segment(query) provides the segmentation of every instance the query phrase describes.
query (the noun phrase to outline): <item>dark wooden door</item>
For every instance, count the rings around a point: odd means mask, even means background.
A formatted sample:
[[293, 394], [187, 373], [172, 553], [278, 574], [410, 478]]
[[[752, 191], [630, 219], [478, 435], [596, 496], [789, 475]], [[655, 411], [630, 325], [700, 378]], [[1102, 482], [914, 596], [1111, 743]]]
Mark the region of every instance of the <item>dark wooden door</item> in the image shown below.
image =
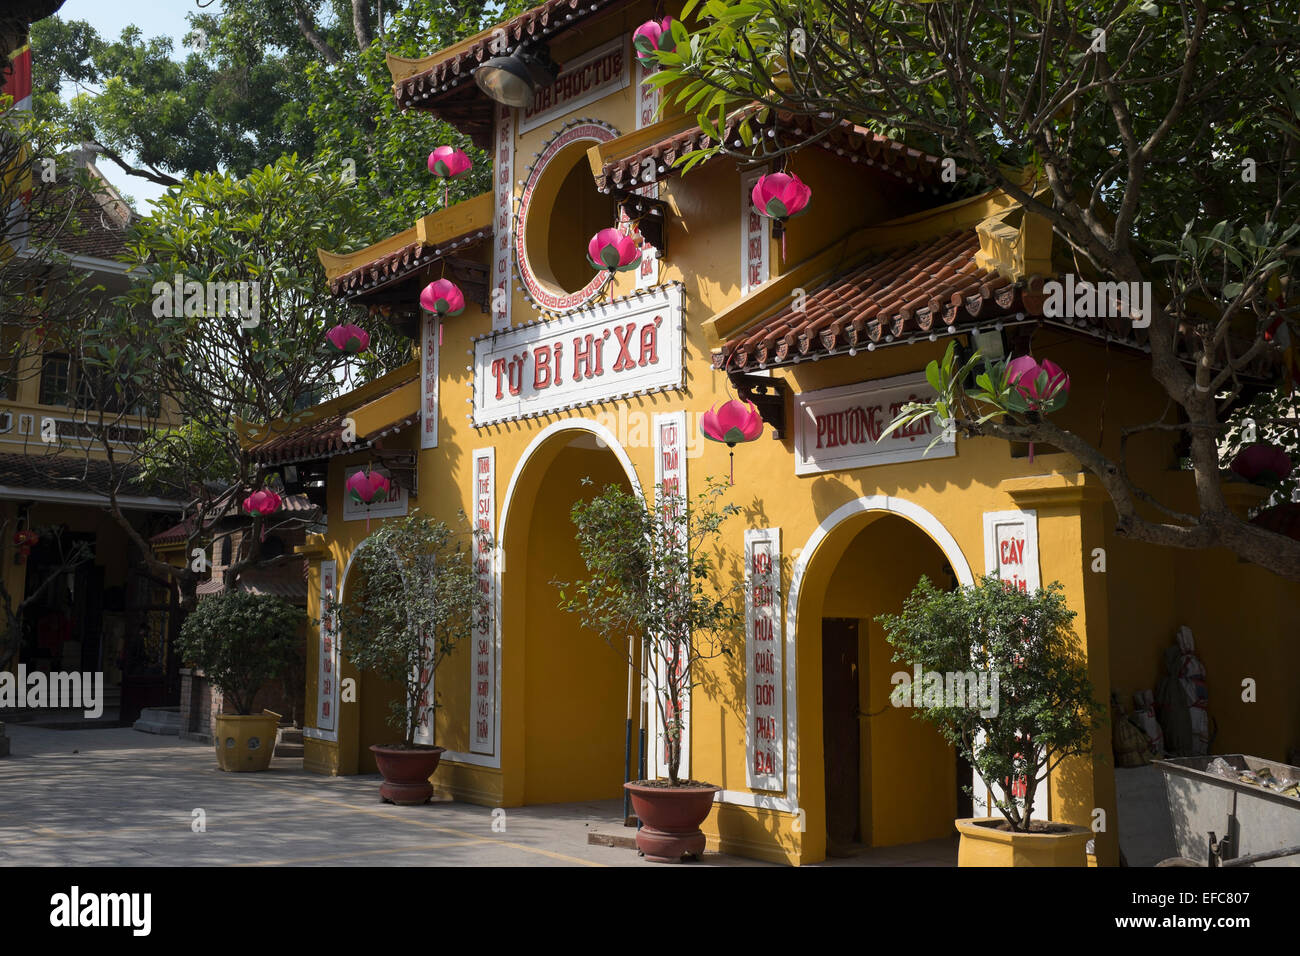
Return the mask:
[[823, 726], [827, 819], [828, 851], [861, 841], [860, 806], [860, 722], [859, 718], [858, 619], [826, 618], [822, 622], [823, 698]]

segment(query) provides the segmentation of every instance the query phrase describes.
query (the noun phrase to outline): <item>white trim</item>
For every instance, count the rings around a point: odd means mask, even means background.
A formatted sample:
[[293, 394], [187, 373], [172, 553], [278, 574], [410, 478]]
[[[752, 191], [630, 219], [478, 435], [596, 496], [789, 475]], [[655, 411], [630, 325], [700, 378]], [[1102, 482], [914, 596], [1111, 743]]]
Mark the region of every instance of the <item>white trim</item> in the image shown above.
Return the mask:
[[302, 729], [304, 737], [311, 739], [334, 743], [338, 744], [338, 735], [336, 731], [321, 731], [314, 727], [307, 727]]
[[[109, 496], [95, 493], [48, 491], [11, 486], [0, 486], [0, 499], [11, 500], [29, 500], [76, 504], [91, 504], [105, 506], [110, 505]], [[118, 505], [125, 508], [183, 511], [184, 507], [183, 503], [162, 498], [118, 495], [117, 499]]]

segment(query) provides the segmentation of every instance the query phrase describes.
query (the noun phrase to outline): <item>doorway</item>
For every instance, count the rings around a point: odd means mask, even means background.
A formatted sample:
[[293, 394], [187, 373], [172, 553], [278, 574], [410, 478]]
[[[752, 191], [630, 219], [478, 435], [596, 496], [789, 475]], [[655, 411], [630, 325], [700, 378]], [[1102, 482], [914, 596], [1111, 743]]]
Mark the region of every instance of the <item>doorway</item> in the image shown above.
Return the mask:
[[850, 855], [853, 848], [865, 842], [861, 821], [861, 735], [859, 703], [860, 692], [858, 663], [859, 621], [854, 618], [823, 618], [822, 623], [823, 698], [823, 737], [825, 773], [827, 826], [827, 855], [832, 856]]

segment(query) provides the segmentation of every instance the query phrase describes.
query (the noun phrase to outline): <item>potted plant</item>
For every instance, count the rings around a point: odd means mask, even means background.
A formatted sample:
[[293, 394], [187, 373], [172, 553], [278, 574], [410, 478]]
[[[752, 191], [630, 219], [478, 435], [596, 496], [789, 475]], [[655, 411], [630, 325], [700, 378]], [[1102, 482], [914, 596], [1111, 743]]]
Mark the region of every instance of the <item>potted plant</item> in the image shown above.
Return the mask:
[[280, 715], [268, 711], [255, 715], [251, 713], [256, 694], [266, 681], [283, 675], [291, 666], [307, 620], [306, 612], [275, 597], [242, 591], [225, 592], [201, 600], [182, 625], [177, 647], [180, 656], [202, 670], [223, 695], [223, 707], [234, 707], [235, 714], [223, 713], [216, 715], [216, 750], [219, 768], [229, 771], [255, 771], [268, 769], [273, 752]]
[[1076, 613], [1067, 608], [1059, 581], [1029, 594], [988, 575], [976, 585], [941, 592], [924, 576], [905, 602], [902, 614], [876, 617], [896, 651], [893, 660], [910, 662], [926, 674], [944, 675], [943, 694], [913, 687], [910, 697], [919, 717], [932, 723], [978, 773], [1001, 817], [959, 819], [959, 866], [1086, 866], [1085, 845], [1092, 835], [1089, 828], [1031, 818], [1039, 786], [1068, 757], [1091, 753], [1091, 731], [1104, 712], [1096, 700], [1070, 624]]
[[[429, 781], [445, 748], [433, 744], [436, 694], [431, 693], [437, 669], [460, 642], [471, 635], [473, 612], [480, 597], [470, 548], [447, 525], [415, 511], [399, 521], [391, 521], [372, 534], [355, 557], [356, 595], [343, 606], [340, 617], [344, 651], [358, 670], [403, 683], [406, 692], [391, 703], [388, 725], [402, 736], [399, 742], [370, 746], [384, 780], [379, 792], [384, 801], [405, 806], [428, 803], [434, 791]], [[430, 743], [417, 743], [416, 736], [425, 727]], [[484, 532], [474, 532], [477, 541], [485, 542]]]
[[[720, 786], [679, 777], [682, 748], [682, 706], [701, 675], [700, 662], [731, 652], [727, 641], [743, 622], [736, 600], [741, 585], [724, 588], [719, 584], [715, 559], [723, 522], [740, 509], [719, 499], [727, 487], [709, 480], [707, 489], [692, 502], [679, 495], [656, 494], [657, 508], [649, 509], [640, 497], [611, 484], [589, 501], [575, 503], [570, 512], [587, 577], [577, 582], [555, 582], [560, 588], [560, 608], [578, 614], [582, 624], [628, 655], [628, 663], [652, 695], [664, 731], [669, 779], [630, 781], [624, 784], [640, 822], [636, 846], [649, 861], [678, 863], [684, 856], [698, 857], [707, 842], [699, 827], [709, 813]], [[647, 653], [639, 653], [630, 637], [639, 639]]]

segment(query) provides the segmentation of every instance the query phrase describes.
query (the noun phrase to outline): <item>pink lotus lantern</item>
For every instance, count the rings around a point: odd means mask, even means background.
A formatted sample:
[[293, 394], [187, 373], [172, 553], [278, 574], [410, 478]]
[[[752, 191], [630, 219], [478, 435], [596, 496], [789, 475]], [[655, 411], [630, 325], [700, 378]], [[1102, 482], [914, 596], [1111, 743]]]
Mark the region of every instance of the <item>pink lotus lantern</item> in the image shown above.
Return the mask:
[[465, 308], [465, 299], [463, 293], [456, 284], [446, 279], [439, 279], [426, 286], [420, 296], [420, 305], [426, 311], [435, 313], [440, 317], [455, 316], [461, 314]]
[[327, 331], [326, 337], [331, 350], [341, 354], [354, 355], [367, 350], [370, 342], [369, 332], [354, 324], [340, 324]]
[[1293, 463], [1287, 454], [1278, 446], [1268, 443], [1255, 443], [1241, 450], [1233, 459], [1230, 468], [1234, 473], [1253, 483], [1274, 484], [1288, 477], [1292, 471]]
[[[762, 434], [763, 422], [757, 407], [751, 402], [732, 399], [726, 402], [719, 408], [712, 408], [701, 416], [701, 431], [707, 439], [725, 444], [732, 450], [736, 444], [754, 441]], [[734, 452], [728, 452], [731, 460], [730, 481], [734, 485]]]
[[279, 510], [282, 501], [280, 496], [273, 491], [263, 489], [254, 492], [243, 500], [243, 509], [251, 515], [267, 516]]
[[650, 20], [644, 23], [634, 31], [633, 42], [638, 61], [654, 63], [655, 59], [652, 54], [656, 51], [675, 52], [676, 43], [671, 30], [673, 19], [670, 15], [661, 21]]
[[588, 246], [588, 259], [593, 268], [607, 270], [611, 278], [615, 271], [627, 271], [637, 268], [642, 258], [642, 253], [633, 236], [621, 233], [618, 229], [610, 227], [601, 230], [592, 237]]
[[806, 212], [811, 198], [811, 189], [794, 173], [773, 173], [760, 176], [751, 193], [751, 198], [756, 209], [762, 214], [781, 222]]
[[348, 494], [355, 504], [368, 506], [374, 503], [386, 501], [391, 489], [391, 483], [389, 478], [372, 469], [371, 471], [358, 470], [349, 477], [345, 485]]
[[444, 145], [436, 148], [428, 157], [428, 167], [430, 172], [444, 179], [454, 179], [464, 175], [472, 168], [472, 162], [466, 153], [461, 149]]
[[1069, 398], [1070, 384], [1069, 375], [1051, 360], [1044, 360], [1041, 364], [1030, 356], [1024, 355], [1012, 359], [1007, 366], [1007, 382], [1014, 386], [1020, 399], [1011, 406], [1017, 411], [1035, 411], [1049, 413], [1064, 407]]

